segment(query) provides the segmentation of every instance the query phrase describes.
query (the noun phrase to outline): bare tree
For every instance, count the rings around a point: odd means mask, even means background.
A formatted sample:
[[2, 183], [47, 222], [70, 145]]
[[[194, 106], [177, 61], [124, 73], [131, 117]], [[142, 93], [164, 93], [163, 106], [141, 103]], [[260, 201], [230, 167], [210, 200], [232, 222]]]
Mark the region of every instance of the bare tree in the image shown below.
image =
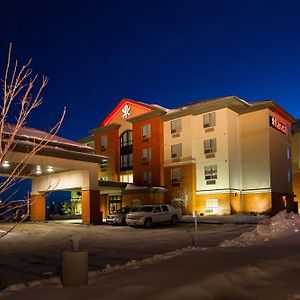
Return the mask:
[[[40, 106], [43, 100], [42, 93], [48, 82], [48, 78], [42, 75], [42, 80], [38, 84], [38, 74], [34, 74], [30, 67], [31, 63], [31, 59], [24, 65], [19, 66], [19, 60], [11, 61], [12, 44], [9, 44], [7, 62], [4, 75], [1, 81], [2, 89], [2, 102], [0, 105], [0, 164], [6, 163], [6, 157], [14, 150], [18, 143], [18, 139], [23, 128], [25, 127], [32, 112]], [[57, 133], [63, 121], [66, 111], [65, 107], [58, 122], [43, 136], [31, 142], [31, 147], [19, 162], [15, 163], [7, 176], [0, 184], [0, 195], [13, 187], [16, 191], [16, 185], [21, 177], [25, 175], [26, 166], [30, 163], [33, 157], [50, 142]], [[30, 197], [25, 197], [24, 202], [21, 206], [25, 207], [27, 212], [18, 222], [22, 221], [28, 217], [29, 213]], [[6, 199], [0, 206], [0, 217], [13, 205]], [[4, 236], [16, 226], [16, 222], [10, 230], [0, 233], [0, 238]]]
[[174, 194], [175, 198], [174, 200], [181, 205], [184, 214], [185, 213], [186, 213], [190, 200], [191, 202], [192, 194], [192, 190], [189, 188], [181, 188]]

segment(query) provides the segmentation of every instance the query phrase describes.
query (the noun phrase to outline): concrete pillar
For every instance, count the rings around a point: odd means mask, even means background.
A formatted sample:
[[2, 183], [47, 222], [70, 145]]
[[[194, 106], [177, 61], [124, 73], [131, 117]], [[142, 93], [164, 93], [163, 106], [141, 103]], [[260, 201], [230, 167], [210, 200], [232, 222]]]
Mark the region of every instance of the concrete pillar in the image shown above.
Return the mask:
[[45, 194], [34, 194], [36, 195], [31, 195], [30, 215], [31, 222], [32, 221], [45, 221], [46, 217], [46, 203]]
[[100, 191], [98, 190], [82, 190], [82, 223], [87, 224], [98, 224], [101, 222], [100, 205]]

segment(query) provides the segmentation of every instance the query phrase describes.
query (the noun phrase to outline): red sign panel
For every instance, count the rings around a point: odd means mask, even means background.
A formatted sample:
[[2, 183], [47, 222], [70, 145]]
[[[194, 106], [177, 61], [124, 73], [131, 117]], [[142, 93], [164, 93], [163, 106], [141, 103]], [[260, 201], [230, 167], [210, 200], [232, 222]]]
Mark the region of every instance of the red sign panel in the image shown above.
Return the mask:
[[288, 133], [287, 132], [287, 126], [282, 123], [279, 121], [274, 117], [270, 116], [269, 119], [270, 126], [271, 126], [279, 131], [284, 134]]

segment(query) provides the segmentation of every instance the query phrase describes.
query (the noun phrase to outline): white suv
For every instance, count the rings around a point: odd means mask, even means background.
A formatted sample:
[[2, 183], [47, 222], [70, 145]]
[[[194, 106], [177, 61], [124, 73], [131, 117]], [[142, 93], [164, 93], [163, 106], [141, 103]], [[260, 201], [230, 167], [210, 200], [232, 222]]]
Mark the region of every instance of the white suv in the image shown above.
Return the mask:
[[173, 225], [176, 225], [178, 221], [178, 211], [173, 207], [167, 204], [161, 205], [145, 205], [139, 208], [137, 212], [128, 213], [126, 217], [126, 223], [131, 226], [143, 225], [147, 228], [150, 228], [154, 224], [158, 223], [169, 222]]

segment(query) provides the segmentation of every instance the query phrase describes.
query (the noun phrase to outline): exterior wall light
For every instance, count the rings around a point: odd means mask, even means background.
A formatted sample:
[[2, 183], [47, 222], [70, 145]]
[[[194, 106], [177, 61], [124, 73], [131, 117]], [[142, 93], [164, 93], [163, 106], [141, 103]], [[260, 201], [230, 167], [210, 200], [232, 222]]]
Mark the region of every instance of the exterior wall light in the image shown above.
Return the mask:
[[38, 175], [42, 174], [42, 171], [40, 166], [38, 165], [36, 169], [36, 172], [34, 172]]
[[3, 161], [2, 166], [6, 168], [8, 168], [10, 165], [11, 164], [7, 161]]
[[52, 166], [48, 166], [47, 171], [47, 172], [51, 172], [50, 173], [54, 171], [54, 170]]

